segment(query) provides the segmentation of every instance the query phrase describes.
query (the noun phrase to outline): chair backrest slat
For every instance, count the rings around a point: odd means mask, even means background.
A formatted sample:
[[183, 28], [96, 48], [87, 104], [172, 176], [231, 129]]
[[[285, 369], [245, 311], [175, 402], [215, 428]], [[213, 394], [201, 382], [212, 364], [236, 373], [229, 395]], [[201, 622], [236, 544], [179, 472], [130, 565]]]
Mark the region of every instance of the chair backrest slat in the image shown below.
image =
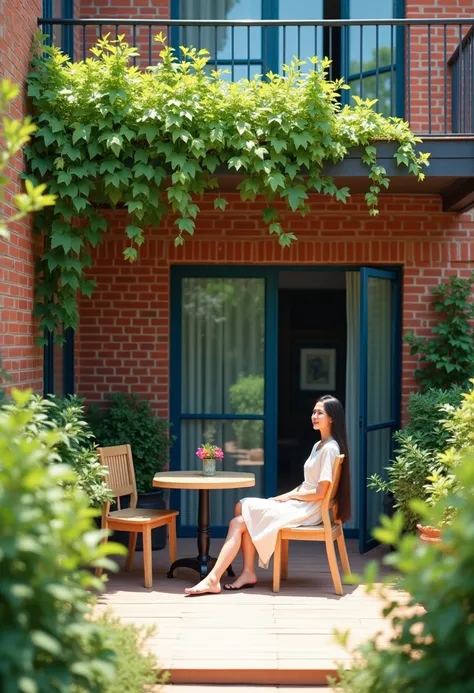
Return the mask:
[[344, 455], [340, 455], [335, 458], [333, 469], [333, 480], [323, 501], [322, 506], [322, 510], [327, 512], [329, 508], [333, 506], [337, 493], [341, 476], [342, 470], [342, 465], [344, 461]]
[[135, 507], [132, 503], [136, 502], [137, 491], [131, 449], [130, 445], [122, 445], [98, 448], [99, 457], [101, 461], [108, 469], [107, 485], [113, 493], [116, 498], [126, 495], [131, 495], [131, 507]]

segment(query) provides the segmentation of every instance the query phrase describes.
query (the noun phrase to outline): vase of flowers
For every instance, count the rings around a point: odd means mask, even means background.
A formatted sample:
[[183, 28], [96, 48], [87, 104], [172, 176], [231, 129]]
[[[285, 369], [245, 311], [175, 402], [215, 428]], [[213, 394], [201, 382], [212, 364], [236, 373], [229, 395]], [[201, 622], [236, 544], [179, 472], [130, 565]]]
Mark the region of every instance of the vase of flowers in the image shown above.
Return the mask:
[[223, 460], [224, 454], [221, 448], [212, 444], [207, 443], [202, 445], [197, 449], [196, 454], [202, 461], [203, 465], [203, 476], [216, 476], [216, 460]]

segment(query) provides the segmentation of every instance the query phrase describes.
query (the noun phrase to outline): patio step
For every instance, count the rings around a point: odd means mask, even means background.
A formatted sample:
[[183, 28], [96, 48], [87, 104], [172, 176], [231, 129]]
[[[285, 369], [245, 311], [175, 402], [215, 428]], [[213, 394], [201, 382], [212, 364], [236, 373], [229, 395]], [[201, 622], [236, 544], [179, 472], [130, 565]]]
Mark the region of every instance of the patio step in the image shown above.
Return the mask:
[[247, 685], [203, 684], [199, 684], [195, 685], [191, 684], [170, 684], [163, 687], [153, 687], [148, 693], [227, 693], [266, 693], [300, 693], [305, 690], [310, 691], [325, 691], [328, 693], [331, 689], [325, 686], [316, 686], [311, 685], [307, 686], [293, 685], [286, 686], [262, 685], [252, 686]]
[[[222, 661], [217, 662], [212, 667], [185, 666], [187, 665], [172, 665], [169, 670], [171, 675], [170, 683], [175, 685], [198, 684], [244, 685], [265, 686], [309, 686], [313, 691], [315, 686], [326, 688], [328, 676], [336, 677], [336, 668], [332, 662], [315, 662], [313, 666], [309, 665], [307, 661], [296, 660], [287, 664], [283, 662], [278, 668], [261, 666], [255, 667], [246, 666], [244, 661], [242, 668]], [[172, 686], [169, 693], [173, 693]]]

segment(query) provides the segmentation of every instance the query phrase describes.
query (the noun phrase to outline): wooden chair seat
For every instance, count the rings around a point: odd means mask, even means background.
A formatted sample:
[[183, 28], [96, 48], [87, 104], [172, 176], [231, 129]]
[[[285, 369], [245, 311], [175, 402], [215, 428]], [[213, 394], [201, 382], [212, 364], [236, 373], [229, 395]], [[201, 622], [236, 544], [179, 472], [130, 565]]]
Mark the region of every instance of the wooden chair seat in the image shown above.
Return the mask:
[[[110, 511], [110, 502], [105, 503], [102, 514], [102, 528], [129, 532], [129, 540], [128, 553], [125, 570], [131, 570], [137, 540], [137, 536], [140, 531], [143, 536], [144, 587], [152, 588], [152, 546], [151, 533], [152, 529], [166, 525], [168, 532], [168, 541], [171, 564], [177, 559], [176, 530], [176, 518], [179, 514], [177, 510], [136, 508], [137, 493], [132, 454], [130, 445], [120, 445], [97, 449], [102, 464], [108, 467], [108, 485], [117, 499], [117, 510]], [[130, 494], [130, 508], [120, 509], [120, 497]], [[102, 574], [102, 568], [97, 568], [97, 575]]]
[[[286, 540], [313, 541], [325, 541], [326, 535], [326, 528], [322, 525], [308, 526], [304, 526], [293, 528], [285, 528], [281, 530], [281, 538]], [[342, 533], [342, 529], [340, 525], [336, 523], [332, 523], [330, 531], [335, 541]]]
[[342, 596], [343, 592], [341, 579], [338, 567], [334, 544], [336, 540], [340, 556], [344, 574], [350, 574], [350, 566], [343, 531], [342, 523], [338, 517], [337, 506], [335, 499], [337, 492], [341, 474], [341, 467], [345, 455], [340, 455], [335, 460], [333, 472], [333, 480], [322, 503], [322, 524], [313, 526], [304, 526], [292, 528], [283, 528], [279, 531], [274, 554], [273, 577], [273, 592], [279, 592], [281, 579], [287, 579], [288, 573], [289, 540], [302, 541], [325, 541], [329, 566], [336, 593]]
[[153, 528], [166, 524], [169, 517], [179, 515], [178, 511], [158, 509], [128, 508], [109, 512], [107, 518], [107, 522], [110, 528], [111, 523], [118, 521], [128, 523], [133, 523], [152, 524]]

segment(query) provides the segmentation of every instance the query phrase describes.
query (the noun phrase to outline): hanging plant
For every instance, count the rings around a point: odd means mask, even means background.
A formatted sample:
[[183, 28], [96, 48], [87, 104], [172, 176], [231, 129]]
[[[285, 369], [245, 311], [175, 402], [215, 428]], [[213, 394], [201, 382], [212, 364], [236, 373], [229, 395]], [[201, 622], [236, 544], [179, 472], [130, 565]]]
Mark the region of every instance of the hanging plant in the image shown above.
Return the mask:
[[[176, 228], [175, 245], [182, 245], [186, 234], [194, 234], [200, 195], [219, 188], [217, 173], [239, 172], [243, 177], [238, 187], [242, 201], [262, 196], [267, 201], [262, 220], [285, 247], [297, 238], [283, 229], [272, 201], [283, 200], [289, 209], [304, 216], [309, 210], [309, 193], [322, 193], [345, 203], [350, 194], [348, 187], [339, 188], [331, 177], [322, 174], [324, 162], [341, 162], [353, 147], [362, 147], [370, 185], [365, 197], [369, 214], [376, 215], [380, 190], [390, 185], [384, 168], [377, 164], [377, 140], [397, 141], [396, 160], [422, 181], [429, 155], [416, 151], [419, 140], [402, 119], [385, 117], [372, 110], [375, 102], [354, 96], [355, 106], [340, 106], [340, 90], [350, 88], [340, 80], [328, 80], [329, 59], [311, 58], [313, 69], [303, 74], [304, 61], [296, 60], [284, 68], [284, 75], [268, 74], [267, 78], [229, 82], [221, 71], [209, 71], [209, 52], [181, 47], [182, 60], [178, 60], [173, 49], [166, 46], [162, 34], [154, 39], [163, 45], [159, 63], [142, 72], [130, 64], [138, 52], [120, 37], [112, 42], [105, 36], [92, 51], [94, 57], [74, 64], [57, 49], [40, 45], [27, 83], [39, 130], [27, 152], [31, 180], [45, 182], [58, 201], [49, 213], [37, 215], [36, 227], [46, 238], [45, 251], [39, 263], [38, 314], [41, 318], [40, 330], [77, 326], [77, 293], [91, 295], [93, 282], [85, 278], [84, 269], [91, 265], [90, 248], [97, 246], [107, 228], [103, 207], [124, 208], [130, 217], [124, 231], [130, 242], [123, 255], [134, 262], [148, 226], [156, 228], [165, 215], [174, 215]], [[214, 208], [224, 210], [227, 202], [217, 191], [214, 200]]]

